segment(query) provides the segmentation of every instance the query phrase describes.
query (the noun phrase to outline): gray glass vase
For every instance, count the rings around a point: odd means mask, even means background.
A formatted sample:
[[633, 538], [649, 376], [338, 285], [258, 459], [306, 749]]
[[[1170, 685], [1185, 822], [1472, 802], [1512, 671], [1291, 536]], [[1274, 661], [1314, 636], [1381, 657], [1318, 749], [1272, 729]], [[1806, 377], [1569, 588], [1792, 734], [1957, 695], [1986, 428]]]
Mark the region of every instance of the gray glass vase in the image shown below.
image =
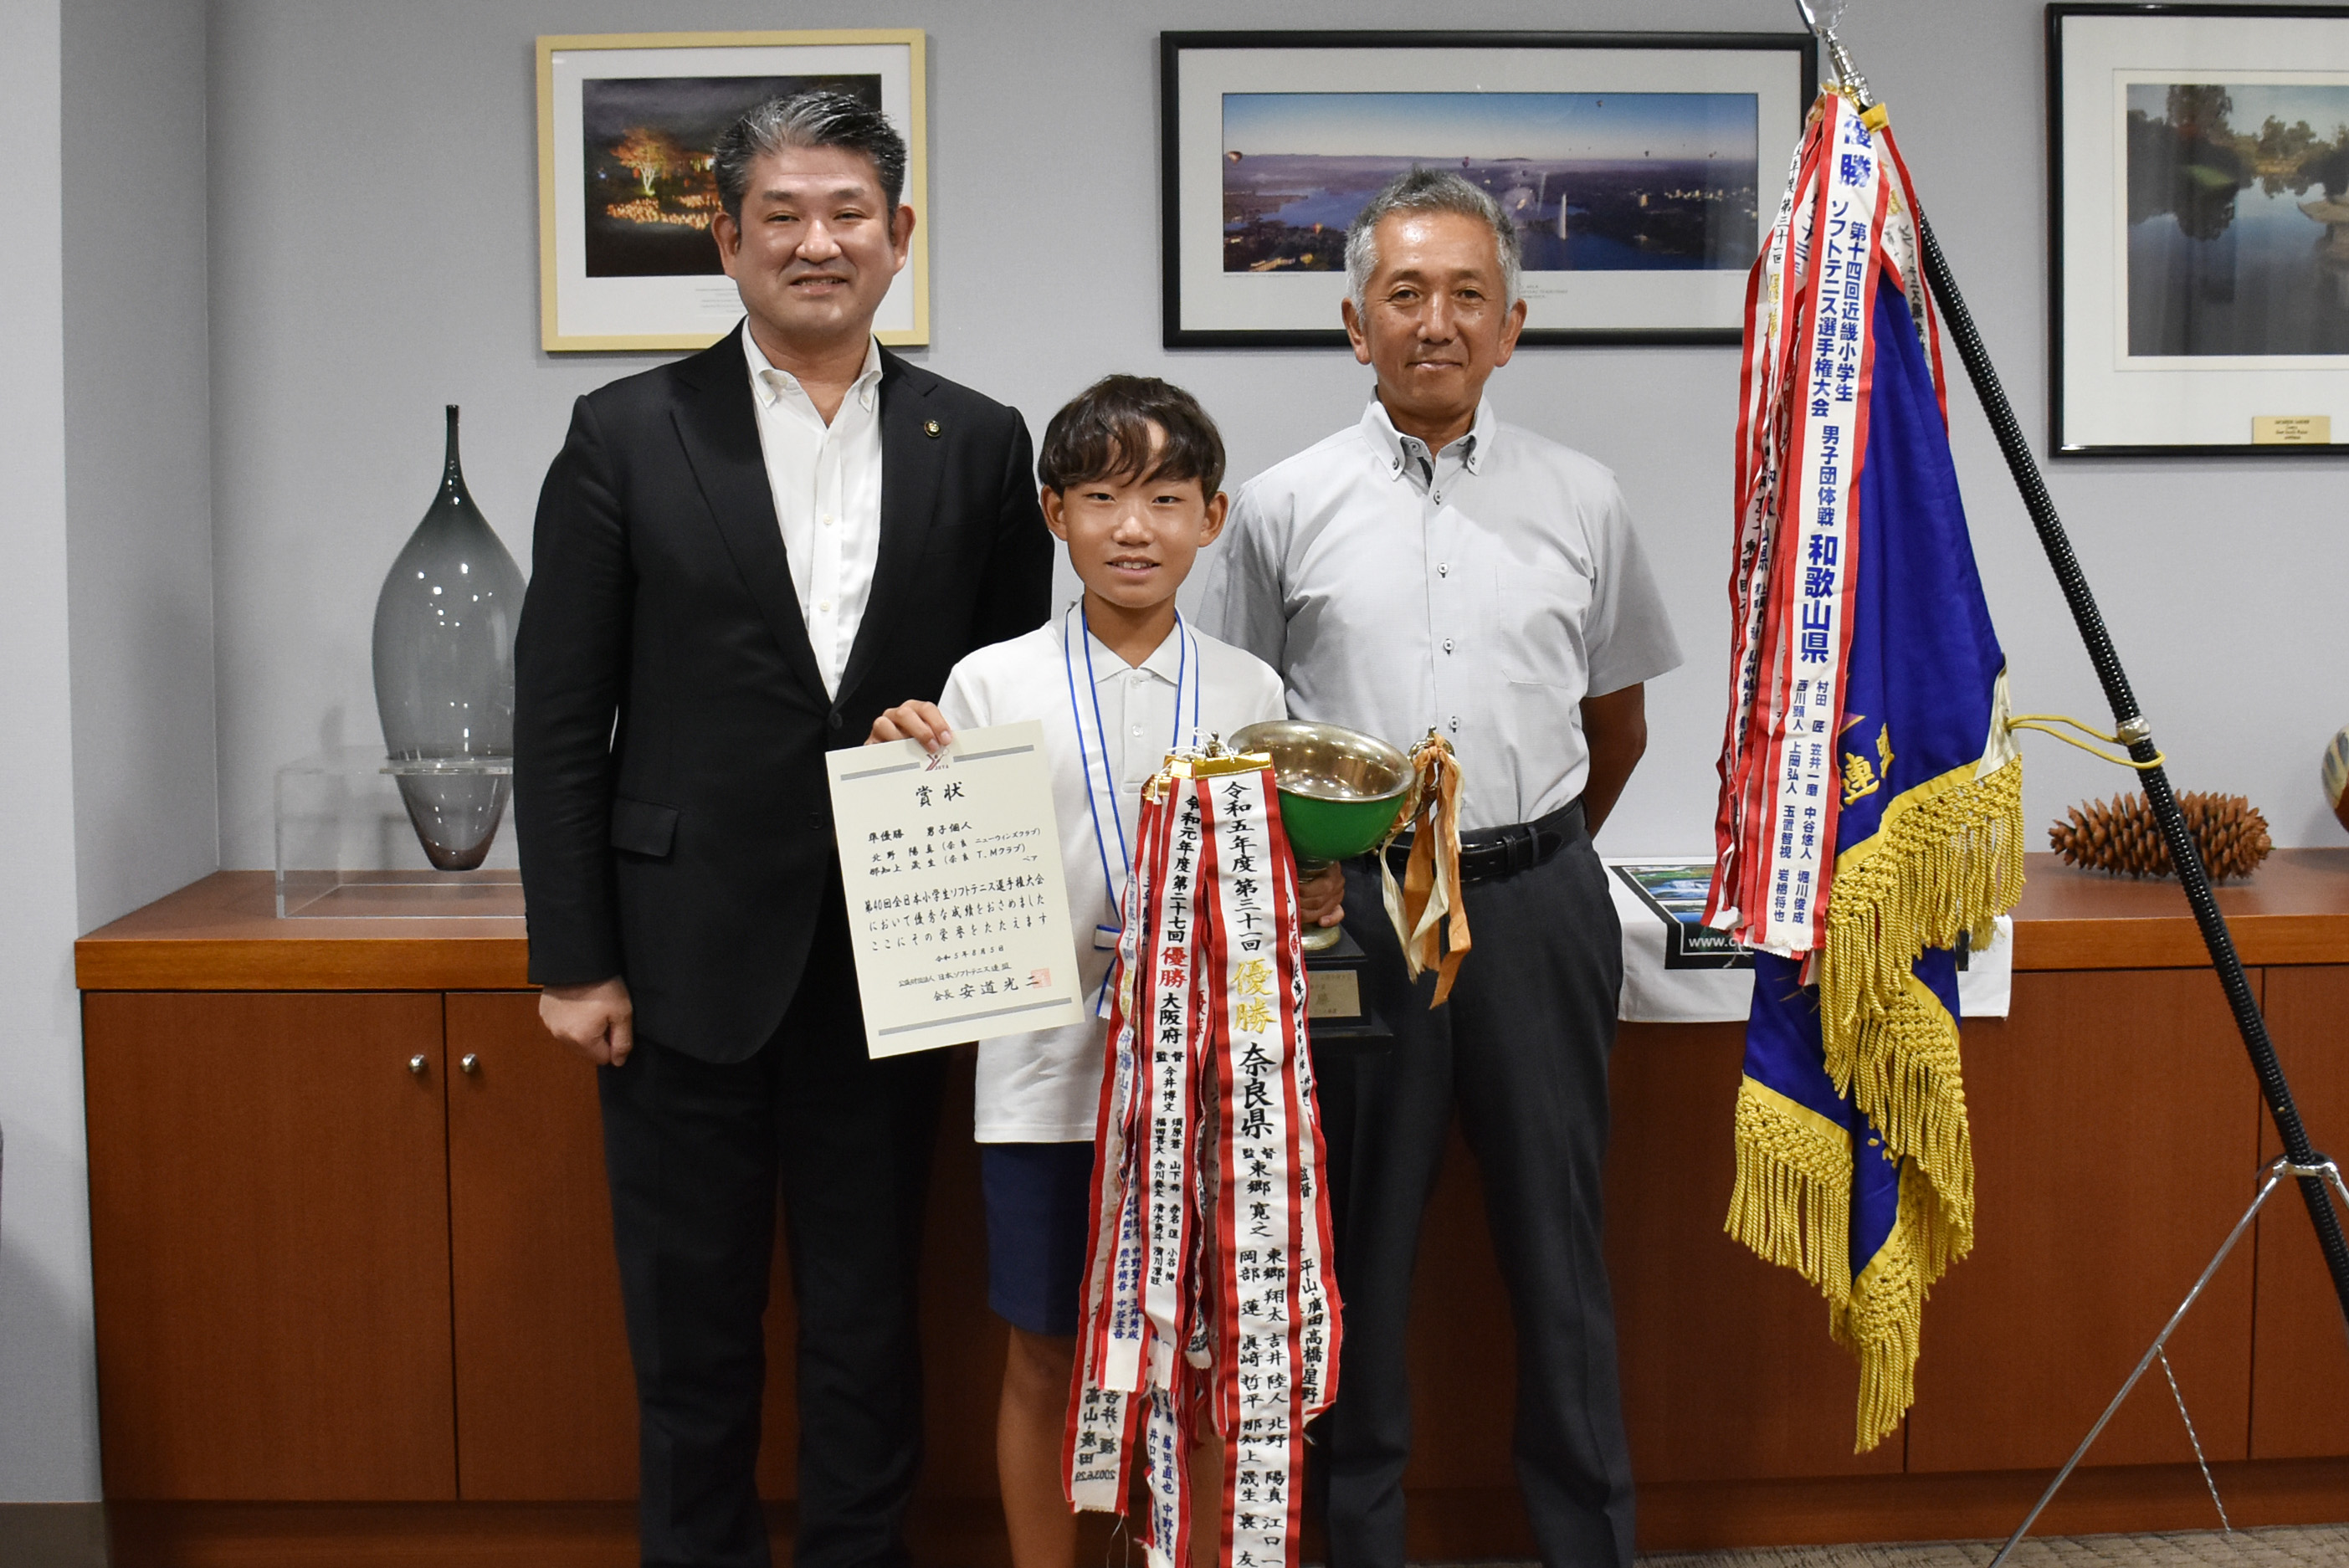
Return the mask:
[[429, 508], [394, 562], [378, 595], [373, 627], [374, 683], [385, 744], [408, 814], [431, 864], [443, 871], [471, 871], [485, 859], [510, 798], [513, 726], [515, 634], [524, 586], [521, 571], [471, 500], [462, 475], [459, 454], [459, 407], [448, 405], [444, 478]]

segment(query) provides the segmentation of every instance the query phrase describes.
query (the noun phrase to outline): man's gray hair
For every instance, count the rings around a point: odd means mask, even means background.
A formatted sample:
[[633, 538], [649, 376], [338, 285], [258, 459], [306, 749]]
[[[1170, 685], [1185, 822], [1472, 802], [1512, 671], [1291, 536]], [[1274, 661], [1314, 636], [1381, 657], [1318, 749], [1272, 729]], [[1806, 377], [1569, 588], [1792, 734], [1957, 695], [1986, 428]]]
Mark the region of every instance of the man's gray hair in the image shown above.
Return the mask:
[[906, 143], [881, 109], [843, 91], [816, 88], [768, 100], [748, 109], [720, 135], [713, 150], [712, 170], [725, 211], [739, 223], [753, 165], [758, 159], [791, 148], [841, 148], [865, 155], [874, 164], [889, 210], [895, 211], [902, 195], [907, 161]]
[[1505, 309], [1514, 305], [1520, 296], [1522, 248], [1519, 234], [1493, 194], [1454, 172], [1414, 167], [1390, 182], [1361, 209], [1347, 230], [1346, 254], [1349, 293], [1359, 314], [1366, 309], [1366, 289], [1379, 264], [1376, 244], [1376, 227], [1384, 217], [1395, 211], [1446, 211], [1477, 219], [1493, 230], [1506, 287]]

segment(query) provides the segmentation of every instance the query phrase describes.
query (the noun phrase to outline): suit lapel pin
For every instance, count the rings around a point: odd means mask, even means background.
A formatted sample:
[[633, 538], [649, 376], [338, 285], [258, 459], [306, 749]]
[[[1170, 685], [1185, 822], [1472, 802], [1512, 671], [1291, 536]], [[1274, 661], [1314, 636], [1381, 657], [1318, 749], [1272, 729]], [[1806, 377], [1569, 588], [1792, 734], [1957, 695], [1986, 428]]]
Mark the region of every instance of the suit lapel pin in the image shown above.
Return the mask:
[[934, 418], [925, 422], [924, 428], [926, 435], [932, 438], [938, 438], [942, 432], [942, 427], [939, 421]]

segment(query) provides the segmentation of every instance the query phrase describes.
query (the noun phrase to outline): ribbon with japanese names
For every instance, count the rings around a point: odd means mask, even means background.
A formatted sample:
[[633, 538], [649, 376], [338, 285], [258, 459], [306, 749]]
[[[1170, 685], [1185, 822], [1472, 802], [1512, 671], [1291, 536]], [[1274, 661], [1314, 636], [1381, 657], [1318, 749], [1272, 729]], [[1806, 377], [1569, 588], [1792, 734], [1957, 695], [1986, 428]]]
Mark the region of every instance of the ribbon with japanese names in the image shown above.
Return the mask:
[[1193, 1515], [1187, 1465], [1201, 1405], [1225, 1444], [1219, 1561], [1226, 1568], [1296, 1568], [1306, 1425], [1333, 1397], [1340, 1334], [1322, 1150], [1307, 1046], [1307, 994], [1294, 872], [1266, 758], [1175, 756], [1144, 792], [1130, 881], [1097, 1139], [1088, 1270], [1064, 1460], [1069, 1498], [1075, 1508], [1123, 1513], [1140, 1457], [1150, 1497], [1147, 1554], [1152, 1568], [1186, 1564]]
[[1909, 206], [1889, 201], [1893, 183], [1857, 108], [1834, 94], [1824, 94], [1796, 155], [1766, 250], [1750, 277], [1734, 478], [1740, 530], [1733, 574], [1733, 686], [1717, 827], [1719, 858], [1705, 921], [1782, 954], [1807, 954], [1823, 936], [1831, 868], [1837, 767], [1834, 742], [1857, 573], [1847, 545], [1867, 427], [1871, 340], [1864, 328], [1873, 308], [1879, 245], [1909, 232]]

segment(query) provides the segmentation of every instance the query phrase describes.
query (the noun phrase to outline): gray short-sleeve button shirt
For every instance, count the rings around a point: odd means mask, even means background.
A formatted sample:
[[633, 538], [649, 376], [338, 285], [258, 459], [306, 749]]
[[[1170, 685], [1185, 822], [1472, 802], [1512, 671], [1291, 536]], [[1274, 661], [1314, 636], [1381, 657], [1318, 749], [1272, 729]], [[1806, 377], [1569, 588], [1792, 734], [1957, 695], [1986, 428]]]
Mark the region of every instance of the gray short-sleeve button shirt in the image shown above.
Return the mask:
[[1363, 729], [1407, 750], [1432, 728], [1449, 738], [1462, 760], [1464, 829], [1531, 821], [1579, 797], [1589, 766], [1579, 715], [1580, 701], [1651, 679], [1677, 666], [1682, 657], [1613, 474], [1583, 454], [1500, 420], [1485, 401], [1469, 433], [1437, 452], [1400, 433], [1374, 398], [1359, 423], [1270, 469], [1240, 489], [1224, 540], [1209, 563], [1197, 623], [1282, 672], [1290, 715]]

